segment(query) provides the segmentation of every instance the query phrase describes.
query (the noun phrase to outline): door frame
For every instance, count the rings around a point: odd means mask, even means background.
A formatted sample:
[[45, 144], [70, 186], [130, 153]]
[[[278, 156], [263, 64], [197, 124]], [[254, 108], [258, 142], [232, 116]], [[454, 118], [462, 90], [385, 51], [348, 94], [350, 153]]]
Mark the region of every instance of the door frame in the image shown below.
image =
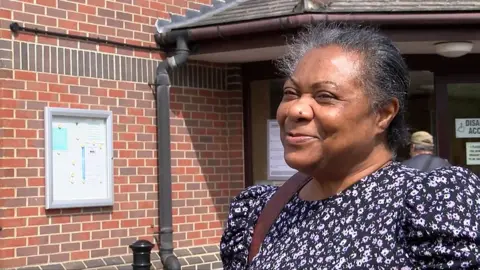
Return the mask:
[[463, 83], [480, 83], [480, 79], [478, 74], [470, 73], [443, 73], [434, 72], [434, 86], [435, 108], [436, 137], [437, 151], [438, 156], [447, 159], [449, 159], [451, 155], [451, 139], [450, 137], [451, 131], [454, 127], [450, 121], [444, 121], [450, 117], [448, 98], [448, 84]]
[[270, 80], [282, 78], [282, 76], [275, 67], [272, 61], [263, 61], [259, 62], [245, 63], [241, 65], [242, 69], [242, 78], [243, 100], [244, 112], [243, 116], [244, 128], [244, 177], [245, 188], [254, 185], [253, 174], [253, 138], [251, 125], [252, 103], [252, 98], [250, 93], [251, 89], [251, 84], [253, 81], [264, 80]]

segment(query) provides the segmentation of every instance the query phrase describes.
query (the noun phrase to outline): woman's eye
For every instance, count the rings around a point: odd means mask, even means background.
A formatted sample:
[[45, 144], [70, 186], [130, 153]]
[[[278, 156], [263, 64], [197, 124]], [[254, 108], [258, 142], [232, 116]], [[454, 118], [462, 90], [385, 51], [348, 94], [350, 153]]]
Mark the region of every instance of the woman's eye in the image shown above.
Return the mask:
[[327, 93], [320, 93], [322, 94], [317, 94], [316, 97], [316, 99], [325, 100], [334, 99], [336, 98], [332, 95]]
[[284, 95], [290, 95], [288, 94], [295, 95], [296, 93], [296, 92], [292, 90], [288, 89], [285, 89], [284, 91]]
[[286, 98], [293, 98], [297, 96], [297, 94], [294, 90], [286, 89], [285, 89], [283, 93], [283, 97]]

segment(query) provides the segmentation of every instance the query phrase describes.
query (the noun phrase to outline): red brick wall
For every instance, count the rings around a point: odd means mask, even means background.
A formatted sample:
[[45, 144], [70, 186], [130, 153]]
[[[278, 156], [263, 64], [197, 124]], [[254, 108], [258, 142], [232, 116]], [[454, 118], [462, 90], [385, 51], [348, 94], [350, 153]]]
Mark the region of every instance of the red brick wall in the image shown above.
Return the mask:
[[175, 231], [180, 232], [174, 235], [174, 239], [180, 247], [196, 245], [218, 244], [222, 231], [223, 223], [227, 217], [229, 198], [235, 195], [243, 186], [243, 145], [241, 109], [241, 91], [214, 91], [176, 88], [172, 90], [173, 96], [172, 105], [173, 111], [172, 124], [176, 126], [172, 128], [172, 172], [176, 175], [173, 180], [173, 198]]
[[[154, 97], [148, 83], [153, 81], [153, 70], [162, 56], [158, 53], [127, 49], [21, 33], [14, 37], [7, 27], [11, 21], [55, 31], [67, 31], [72, 34], [96, 35], [134, 44], [153, 45], [154, 21], [168, 12], [184, 13], [186, 7], [196, 7], [198, 3], [210, 1], [152, 1], [126, 0], [120, 1], [88, 0], [64, 1], [58, 0], [16, 1], [2, 0], [0, 11], [0, 225], [0, 268], [64, 262], [125, 255], [129, 253], [128, 245], [140, 238], [153, 241], [153, 232], [158, 230], [156, 158], [156, 137]], [[228, 208], [229, 199], [243, 187], [243, 144], [241, 87], [238, 83], [238, 70], [234, 67], [204, 63], [192, 63], [172, 73], [171, 111], [174, 235], [176, 249], [204, 245], [217, 245]], [[115, 202], [114, 207], [44, 210], [44, 150], [43, 111], [45, 106], [112, 110], [114, 117], [114, 180]]]
[[135, 44], [153, 44], [154, 23], [158, 18], [169, 19], [168, 13], [184, 15], [187, 9], [199, 10], [202, 5], [209, 5], [212, 0], [93, 0], [2, 0], [0, 8], [0, 17], [2, 21], [2, 38], [11, 38], [8, 29], [8, 25], [12, 20], [24, 23], [27, 27], [34, 25], [38, 28], [66, 32], [71, 34], [108, 37], [110, 39]]

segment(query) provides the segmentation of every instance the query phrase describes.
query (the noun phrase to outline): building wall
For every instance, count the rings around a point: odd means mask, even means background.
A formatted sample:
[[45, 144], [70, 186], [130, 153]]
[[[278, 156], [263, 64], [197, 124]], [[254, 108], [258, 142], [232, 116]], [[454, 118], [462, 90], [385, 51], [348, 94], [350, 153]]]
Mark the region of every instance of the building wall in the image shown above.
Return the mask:
[[[23, 33], [13, 36], [8, 27], [13, 20], [23, 25], [73, 34], [85, 34], [153, 47], [154, 23], [157, 17], [166, 16], [166, 11], [184, 13], [187, 7], [196, 7], [200, 4], [193, 1], [173, 1], [173, 5], [155, 1], [120, 0], [114, 1], [65, 1], [57, 0], [15, 1], [3, 0], [0, 9], [0, 165], [0, 268], [20, 268], [25, 266], [46, 269], [80, 269], [114, 265], [119, 269], [129, 269], [132, 257], [128, 245], [139, 239], [146, 239], [154, 243], [153, 234], [158, 231], [156, 126], [154, 94], [148, 83], [153, 83], [155, 67], [164, 56], [160, 52], [129, 49]], [[209, 269], [219, 266], [218, 244], [228, 209], [229, 200], [243, 188], [243, 145], [242, 100], [239, 70], [236, 66], [192, 62], [172, 73], [171, 116], [174, 245], [183, 265], [201, 269]], [[114, 136], [114, 206], [55, 210], [45, 210], [45, 193], [43, 113], [45, 106], [109, 110], [113, 112]], [[159, 269], [158, 257], [154, 253], [155, 265]]]

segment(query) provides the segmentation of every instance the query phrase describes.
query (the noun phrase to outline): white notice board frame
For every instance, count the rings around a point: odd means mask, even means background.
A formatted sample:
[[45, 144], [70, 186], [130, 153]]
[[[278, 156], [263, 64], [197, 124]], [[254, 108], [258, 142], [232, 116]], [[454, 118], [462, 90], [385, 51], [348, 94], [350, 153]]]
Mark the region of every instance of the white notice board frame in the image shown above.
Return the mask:
[[[113, 188], [113, 124], [111, 111], [45, 107], [44, 114], [45, 156], [45, 209], [51, 209], [108, 206], [112, 206], [114, 201]], [[86, 155], [91, 157], [91, 165], [97, 169], [97, 174], [86, 179], [85, 172]], [[81, 153], [81, 161], [71, 158], [74, 151], [70, 150], [73, 140], [79, 140], [80, 150], [76, 146], [74, 150]], [[81, 165], [82, 177], [72, 172], [70, 178], [64, 175], [70, 171], [64, 167], [68, 162], [72, 167], [71, 171], [76, 171]], [[89, 136], [96, 131], [102, 142], [97, 143], [100, 139], [93, 142]], [[68, 128], [62, 129], [62, 120], [66, 128], [75, 125], [79, 128], [73, 132], [68, 132]], [[82, 130], [87, 138], [79, 139]], [[85, 127], [94, 127], [89, 129], [85, 133]], [[86, 181], [93, 178], [97, 181]], [[67, 134], [74, 135], [69, 138]], [[63, 177], [57, 176], [59, 173]], [[66, 159], [62, 155], [70, 159]], [[100, 175], [99, 170], [102, 170]]]
[[275, 141], [280, 141], [279, 126], [277, 120], [273, 119], [269, 119], [267, 122], [267, 180], [280, 181], [287, 180], [296, 173], [299, 172], [298, 171], [288, 166], [284, 159], [283, 146], [280, 142], [282, 149], [281, 153], [274, 153], [280, 155], [275, 158], [283, 160], [281, 167], [283, 167], [281, 171], [285, 174], [281, 175], [275, 174], [272, 171], [272, 164], [271, 160], [274, 154], [271, 150], [272, 145], [271, 138], [272, 134], [276, 138]]

